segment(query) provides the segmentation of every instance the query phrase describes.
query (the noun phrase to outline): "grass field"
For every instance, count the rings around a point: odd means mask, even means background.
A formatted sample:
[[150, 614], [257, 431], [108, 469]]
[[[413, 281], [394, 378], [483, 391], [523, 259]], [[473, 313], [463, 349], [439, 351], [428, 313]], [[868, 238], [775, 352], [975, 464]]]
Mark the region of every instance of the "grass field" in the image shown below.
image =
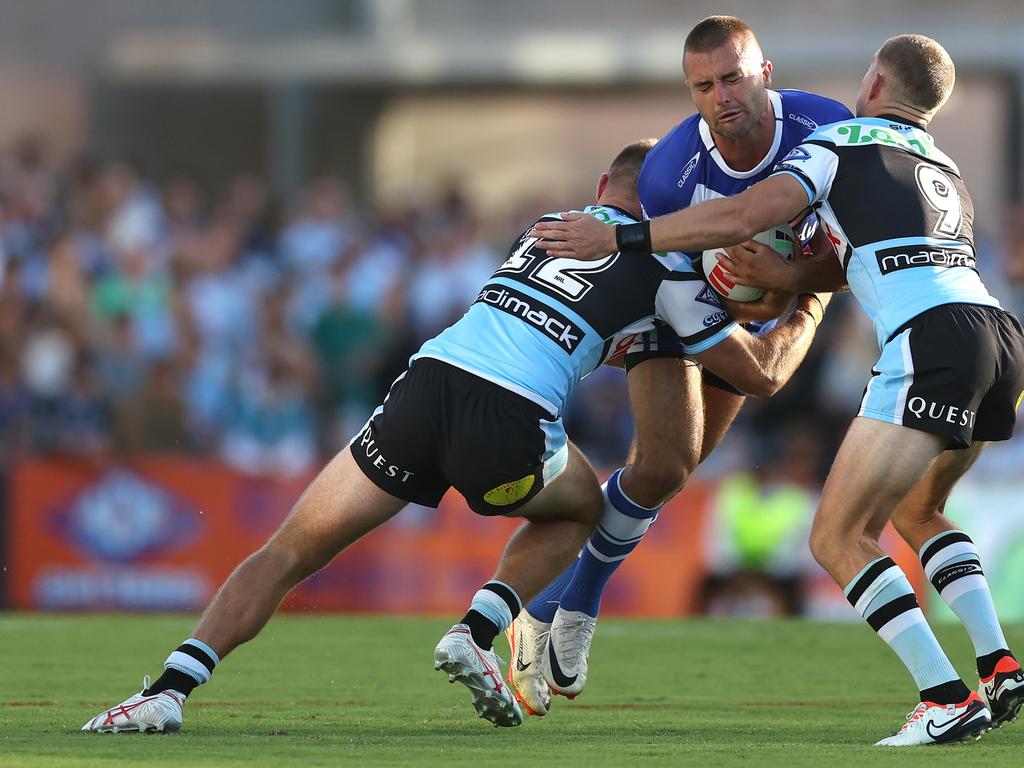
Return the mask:
[[[194, 619], [181, 617], [107, 617], [0, 615], [0, 766], [190, 766], [483, 765], [584, 765], [588, 768], [631, 765], [870, 766], [1019, 765], [1024, 743], [1024, 721], [990, 733], [975, 744], [895, 752], [869, 746], [898, 726], [916, 701], [912, 681], [881, 641], [861, 625], [691, 620], [666, 622], [601, 620], [592, 655], [592, 676], [585, 694], [572, 703], [558, 698], [550, 714], [513, 729], [497, 729], [474, 716], [465, 687], [450, 684], [431, 667], [432, 648], [449, 623], [434, 618], [277, 617], [257, 640], [238, 650], [218, 669], [211, 684], [197, 690], [186, 704], [184, 730], [177, 736], [97, 735], [78, 731], [85, 720], [137, 690], [143, 673], [156, 674], [166, 653], [188, 634]], [[939, 635], [962, 674], [972, 674], [972, 652], [965, 633], [952, 626]], [[1009, 635], [1016, 647], [1024, 647], [1024, 627]]]

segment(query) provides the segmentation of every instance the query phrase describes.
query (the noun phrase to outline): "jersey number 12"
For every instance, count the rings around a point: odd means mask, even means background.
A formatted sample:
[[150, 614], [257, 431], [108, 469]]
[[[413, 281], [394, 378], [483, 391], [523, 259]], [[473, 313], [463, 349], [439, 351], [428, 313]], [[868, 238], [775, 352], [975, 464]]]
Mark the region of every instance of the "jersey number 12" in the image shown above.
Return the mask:
[[[593, 283], [586, 279], [584, 275], [600, 272], [610, 267], [618, 257], [618, 252], [593, 261], [584, 261], [576, 259], [541, 256], [527, 278], [573, 302], [580, 301], [593, 287]], [[538, 255], [530, 252], [539, 238], [529, 237], [524, 239], [520, 245], [508, 258], [496, 272], [501, 273], [523, 273], [538, 260]]]

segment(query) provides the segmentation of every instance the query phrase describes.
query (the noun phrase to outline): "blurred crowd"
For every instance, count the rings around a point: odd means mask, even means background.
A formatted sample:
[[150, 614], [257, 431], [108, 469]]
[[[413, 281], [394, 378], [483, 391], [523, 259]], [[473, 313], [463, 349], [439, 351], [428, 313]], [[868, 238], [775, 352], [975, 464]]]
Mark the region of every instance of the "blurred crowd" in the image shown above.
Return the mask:
[[[502, 259], [508, 243], [543, 210], [524, 205], [518, 218], [482, 229], [471, 200], [454, 185], [432, 197], [377, 211], [353, 201], [343, 180], [326, 176], [313, 180], [294, 203], [278, 204], [260, 177], [241, 174], [211, 191], [186, 174], [152, 180], [128, 165], [81, 162], [56, 168], [38, 143], [28, 139], [0, 156], [0, 467], [25, 454], [187, 453], [216, 456], [242, 471], [292, 474], [308, 471], [345, 444], [379, 402], [418, 344], [458, 318]], [[807, 363], [779, 396], [744, 409], [733, 436], [709, 462], [706, 473], [797, 460], [807, 486], [820, 481], [842, 431], [855, 410], [877, 349], [861, 314], [848, 299], [837, 302]], [[621, 370], [601, 369], [587, 378], [565, 416], [570, 434], [598, 466], [622, 463], [633, 432]], [[1009, 277], [1024, 285], [1024, 255], [1003, 251], [997, 262]], [[1022, 297], [1001, 274], [1010, 300]]]
[[25, 453], [56, 453], [83, 456], [138, 452], [184, 452], [218, 456], [243, 471], [291, 474], [308, 470], [345, 443], [379, 401], [417, 344], [459, 317], [501, 258], [480, 239], [473, 210], [457, 189], [396, 210], [371, 211], [354, 207], [344, 182], [329, 176], [312, 181], [292, 207], [274, 207], [264, 179], [249, 175], [234, 177], [213, 195], [185, 174], [154, 182], [127, 165], [79, 163], [67, 168], [52, 168], [38, 144], [28, 141], [0, 156], [0, 424], [4, 464]]

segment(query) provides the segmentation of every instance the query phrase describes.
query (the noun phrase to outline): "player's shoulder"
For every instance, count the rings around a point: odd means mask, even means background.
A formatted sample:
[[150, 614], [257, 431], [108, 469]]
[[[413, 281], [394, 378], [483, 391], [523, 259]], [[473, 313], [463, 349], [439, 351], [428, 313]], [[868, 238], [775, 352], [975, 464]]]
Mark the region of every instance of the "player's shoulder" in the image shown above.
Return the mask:
[[675, 168], [681, 156], [691, 157], [703, 149], [704, 145], [700, 135], [699, 124], [701, 119], [698, 112], [678, 124], [656, 143], [648, 153], [642, 166], [641, 177], [656, 171], [667, 163]]
[[700, 131], [700, 114], [694, 114], [678, 124], [652, 148], [645, 159], [638, 180], [638, 190], [647, 216], [657, 216], [676, 210], [688, 204], [694, 181], [701, 174], [695, 173], [707, 153]]
[[822, 126], [845, 120], [852, 119], [853, 115], [847, 107], [839, 101], [810, 92], [793, 89], [784, 89], [779, 91], [784, 111], [783, 119], [801, 126], [807, 132], [814, 132]]
[[538, 222], [561, 220], [568, 214], [587, 214], [606, 223], [621, 224], [635, 223], [639, 220], [630, 213], [615, 206], [595, 204], [586, 206], [581, 209], [574, 209], [565, 211], [545, 213], [538, 218]]
[[854, 151], [861, 147], [880, 146], [904, 151], [920, 156], [945, 167], [959, 175], [959, 169], [952, 159], [935, 146], [934, 138], [925, 130], [910, 124], [879, 117], [854, 117], [823, 126], [807, 137], [806, 142], [825, 146], [835, 152]]

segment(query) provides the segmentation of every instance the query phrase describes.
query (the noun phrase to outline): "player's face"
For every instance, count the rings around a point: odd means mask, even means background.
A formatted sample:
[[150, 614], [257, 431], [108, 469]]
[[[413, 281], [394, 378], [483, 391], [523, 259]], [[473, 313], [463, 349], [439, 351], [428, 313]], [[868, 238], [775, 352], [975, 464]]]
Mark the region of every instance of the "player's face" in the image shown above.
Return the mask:
[[762, 59], [759, 46], [741, 39], [731, 41], [706, 53], [686, 52], [684, 59], [684, 70], [690, 91], [699, 112], [712, 131], [726, 138], [735, 139], [744, 137], [759, 123], [768, 104], [767, 89], [770, 84], [771, 63]]

